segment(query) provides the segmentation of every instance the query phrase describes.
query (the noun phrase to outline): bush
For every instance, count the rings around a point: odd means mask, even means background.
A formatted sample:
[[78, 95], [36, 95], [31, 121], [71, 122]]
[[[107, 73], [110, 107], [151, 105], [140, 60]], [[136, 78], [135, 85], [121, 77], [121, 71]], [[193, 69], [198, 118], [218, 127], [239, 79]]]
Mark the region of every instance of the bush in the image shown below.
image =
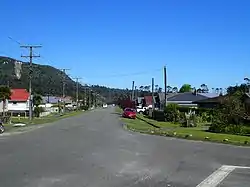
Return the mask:
[[89, 109], [88, 105], [83, 105], [79, 108], [82, 110], [88, 110]]
[[162, 111], [154, 110], [153, 113], [153, 119], [159, 121], [165, 121], [165, 118], [164, 111]]
[[178, 105], [176, 104], [170, 104], [166, 106], [164, 111], [165, 115], [165, 120], [171, 122], [179, 122], [180, 120], [180, 111], [178, 109]]
[[143, 116], [144, 115], [148, 116], [149, 114], [149, 109], [147, 109], [143, 112]]
[[34, 110], [34, 116], [36, 117], [40, 117], [40, 113], [43, 112], [44, 112], [44, 108], [40, 107], [35, 107]]
[[233, 125], [220, 124], [216, 123], [218, 124], [213, 124], [209, 127], [209, 131], [217, 133], [225, 133], [230, 134], [245, 135], [249, 135], [250, 131], [250, 129], [242, 125], [235, 125], [231, 124]]

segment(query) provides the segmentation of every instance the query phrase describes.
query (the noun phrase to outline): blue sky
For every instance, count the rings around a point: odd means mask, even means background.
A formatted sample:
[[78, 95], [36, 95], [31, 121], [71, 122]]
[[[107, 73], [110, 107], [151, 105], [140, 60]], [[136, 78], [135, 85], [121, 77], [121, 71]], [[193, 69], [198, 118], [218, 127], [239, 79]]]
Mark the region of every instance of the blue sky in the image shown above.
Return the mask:
[[250, 1], [246, 0], [187, 0], [84, 0], [58, 1], [38, 0], [34, 1], [30, 0], [15, 1], [7, 0], [1, 0], [0, 55], [6, 55], [20, 59], [20, 55], [26, 51], [19, 49], [18, 44], [10, 40], [8, 36], [26, 44], [42, 44], [43, 48], [37, 50], [44, 58], [36, 59], [37, 63], [50, 65], [60, 68], [70, 68], [69, 74], [73, 77], [78, 76], [83, 78], [83, 82], [122, 88], [131, 87], [131, 82], [135, 80], [136, 85], [149, 85], [153, 76], [156, 84], [163, 86], [163, 66], [167, 65], [168, 85], [180, 87], [184, 83], [189, 83], [193, 86], [198, 86], [205, 82], [209, 87], [223, 87], [242, 83], [245, 76], [250, 77]]

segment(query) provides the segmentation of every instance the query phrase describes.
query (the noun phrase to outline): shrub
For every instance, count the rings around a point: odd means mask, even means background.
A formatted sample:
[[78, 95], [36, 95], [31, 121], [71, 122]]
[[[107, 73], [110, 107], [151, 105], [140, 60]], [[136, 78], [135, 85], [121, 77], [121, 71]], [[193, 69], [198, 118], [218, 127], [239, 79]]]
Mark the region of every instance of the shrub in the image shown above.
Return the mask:
[[147, 116], [149, 115], [149, 109], [147, 109], [142, 113]]
[[153, 113], [153, 119], [159, 121], [165, 121], [165, 118], [164, 111], [160, 111], [154, 110]]
[[179, 122], [180, 120], [180, 113], [178, 109], [178, 105], [176, 104], [170, 104], [166, 106], [164, 111], [165, 115], [165, 120], [171, 122]]
[[89, 106], [88, 108], [88, 105], [83, 105], [79, 108], [82, 110], [88, 110]]
[[44, 108], [40, 107], [35, 107], [34, 110], [34, 116], [36, 117], [40, 117], [40, 113], [43, 112], [44, 112]]

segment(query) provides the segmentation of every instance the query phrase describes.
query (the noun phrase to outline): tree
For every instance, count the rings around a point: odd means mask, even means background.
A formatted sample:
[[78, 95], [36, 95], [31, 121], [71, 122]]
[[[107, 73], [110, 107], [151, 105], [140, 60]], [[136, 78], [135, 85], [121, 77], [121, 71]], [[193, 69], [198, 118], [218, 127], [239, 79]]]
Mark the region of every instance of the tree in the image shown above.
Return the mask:
[[155, 85], [155, 90], [153, 91], [158, 92], [159, 86], [160, 85]]
[[173, 93], [177, 93], [178, 92], [178, 88], [177, 87], [173, 87], [172, 90]]
[[211, 125], [210, 130], [214, 132], [223, 132], [235, 134], [242, 133], [244, 133], [243, 126], [244, 122], [247, 118], [248, 117], [244, 102], [245, 98], [245, 92], [239, 90], [231, 94], [226, 95], [221, 103], [215, 113], [214, 120], [213, 124]]
[[237, 86], [229, 86], [227, 89], [227, 93], [231, 95], [238, 91], [243, 92], [247, 92], [248, 88], [247, 90], [247, 84], [241, 84], [240, 86], [236, 85]]
[[144, 90], [144, 86], [140, 86], [139, 89], [141, 92]]
[[202, 89], [200, 88], [199, 88], [195, 91], [198, 93], [203, 93]]
[[219, 88], [216, 88], [215, 91], [216, 94], [219, 94]]
[[34, 111], [35, 116], [38, 117], [39, 117], [41, 112], [41, 108], [38, 106], [42, 103], [42, 99], [41, 95], [35, 94], [33, 97], [33, 105], [35, 106]]
[[208, 93], [209, 90], [207, 85], [206, 84], [202, 84], [201, 87], [202, 94], [203, 93]]
[[158, 93], [161, 93], [162, 92], [162, 88], [160, 86], [158, 89]]
[[9, 99], [10, 99], [11, 93], [11, 91], [9, 87], [5, 86], [1, 86], [0, 89], [0, 99], [3, 103], [3, 107], [2, 109], [3, 113], [3, 117], [5, 117], [5, 110], [6, 100]]
[[167, 86], [167, 93], [172, 93], [172, 87], [171, 86]]
[[148, 92], [150, 91], [150, 87], [152, 86], [148, 85], [146, 86], [144, 86], [144, 90]]
[[246, 78], [243, 79], [246, 81], [246, 85], [248, 88], [247, 92], [250, 93], [250, 79], [246, 77]]
[[190, 84], [183, 84], [179, 91], [181, 93], [187, 92], [191, 92], [192, 90], [192, 88]]

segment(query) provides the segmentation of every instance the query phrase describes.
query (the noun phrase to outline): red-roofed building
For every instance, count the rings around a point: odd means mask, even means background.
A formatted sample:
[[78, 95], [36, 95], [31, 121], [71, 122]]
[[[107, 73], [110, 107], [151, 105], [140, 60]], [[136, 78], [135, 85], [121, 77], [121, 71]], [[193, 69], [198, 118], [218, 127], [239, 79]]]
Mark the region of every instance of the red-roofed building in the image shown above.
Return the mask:
[[11, 98], [8, 102], [8, 111], [11, 112], [19, 113], [23, 113], [29, 110], [29, 92], [25, 89], [11, 89], [12, 95], [11, 93]]

